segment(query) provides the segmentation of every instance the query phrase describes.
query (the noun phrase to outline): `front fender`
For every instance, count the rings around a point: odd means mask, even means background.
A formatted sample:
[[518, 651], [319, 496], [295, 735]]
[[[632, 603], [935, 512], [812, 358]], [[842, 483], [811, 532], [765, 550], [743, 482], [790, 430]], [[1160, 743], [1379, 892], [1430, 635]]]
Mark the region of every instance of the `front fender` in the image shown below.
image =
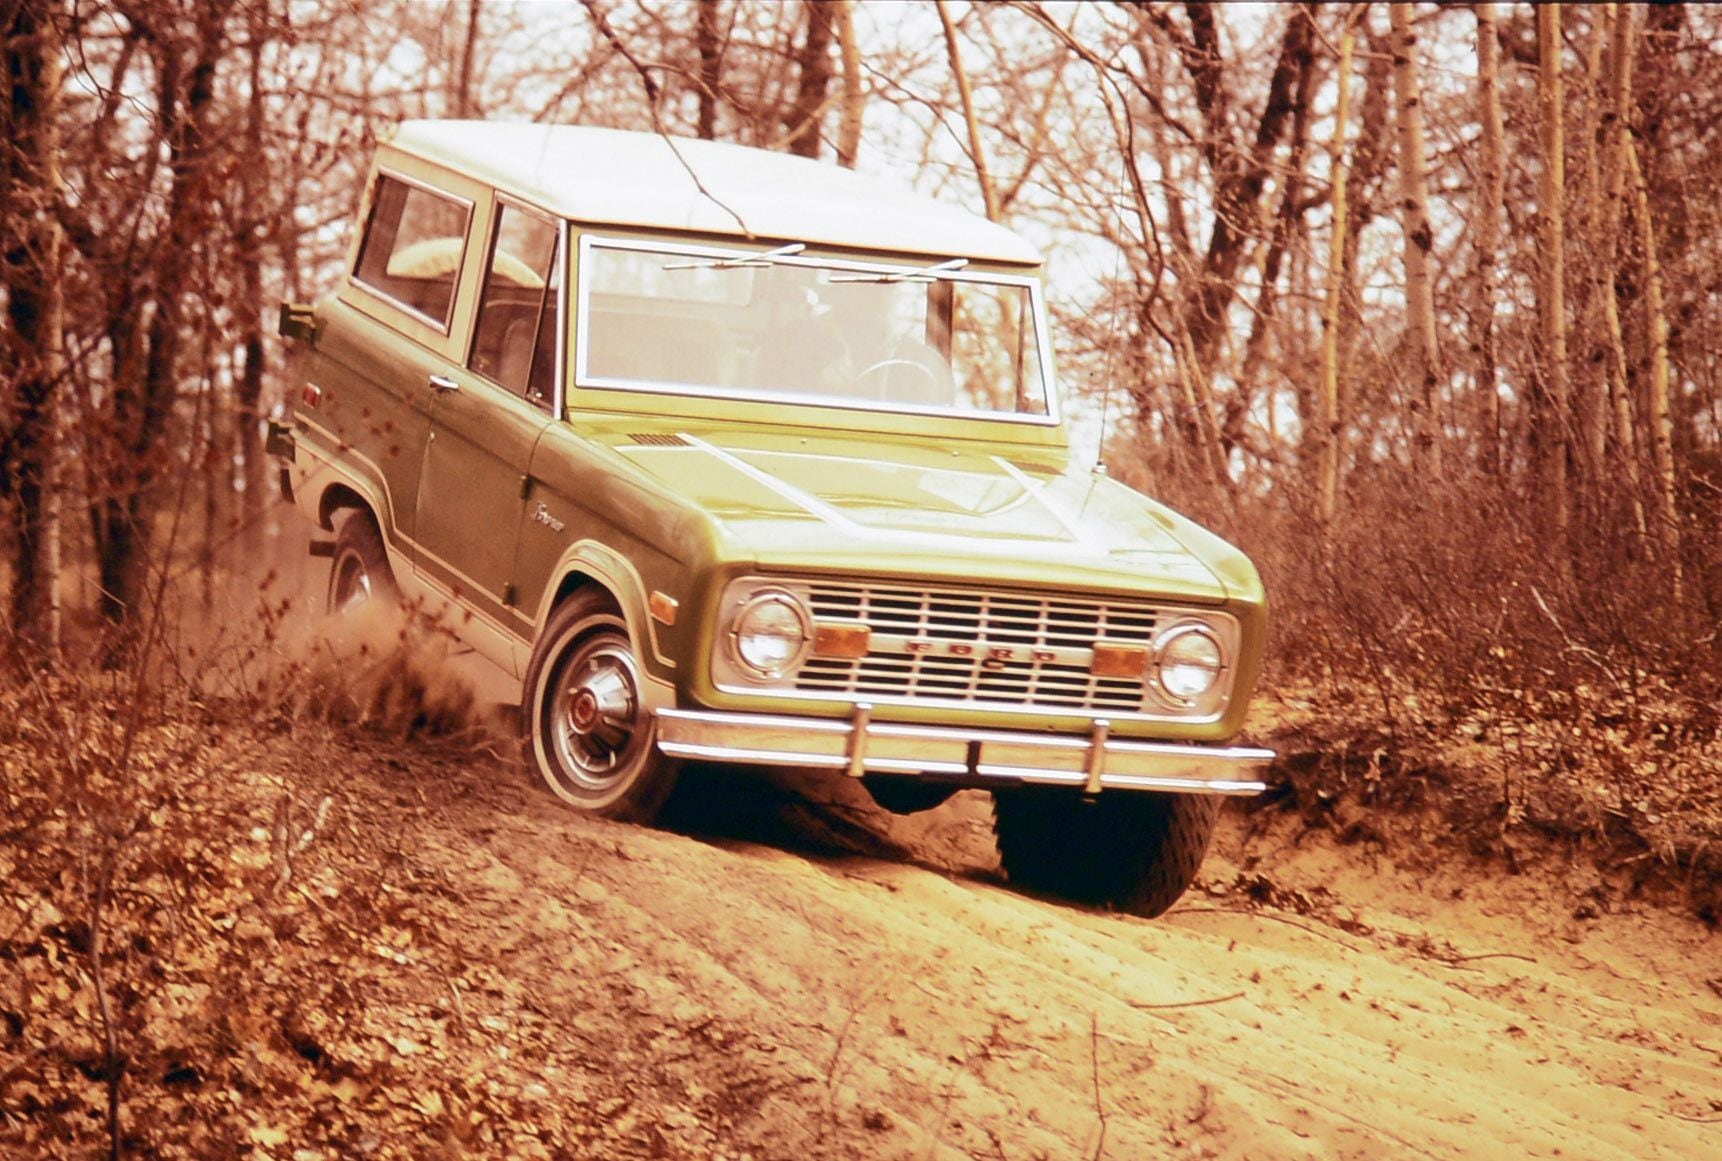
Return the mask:
[[533, 641], [541, 639], [558, 601], [570, 590], [569, 581], [598, 583], [610, 593], [622, 611], [636, 656], [651, 663], [643, 667], [642, 677], [651, 709], [672, 708], [676, 703], [673, 683], [651, 675], [650, 669], [674, 670], [677, 662], [662, 651], [650, 613], [646, 584], [629, 558], [599, 541], [587, 539], [574, 543], [563, 553], [552, 570], [553, 583], [547, 586], [535, 616]]

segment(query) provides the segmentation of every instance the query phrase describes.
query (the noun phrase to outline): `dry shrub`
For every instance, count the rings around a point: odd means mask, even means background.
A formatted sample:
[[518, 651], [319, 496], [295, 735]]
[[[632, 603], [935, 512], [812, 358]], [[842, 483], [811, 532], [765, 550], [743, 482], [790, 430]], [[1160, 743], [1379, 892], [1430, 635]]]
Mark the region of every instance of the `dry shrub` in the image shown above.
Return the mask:
[[323, 613], [314, 589], [271, 570], [254, 581], [235, 580], [219, 614], [212, 617], [201, 604], [176, 611], [160, 665], [164, 677], [211, 697], [254, 706], [259, 712], [300, 723], [312, 721], [359, 727], [386, 738], [432, 737], [494, 746], [507, 727], [484, 707], [452, 659], [466, 650], [447, 625], [417, 606], [376, 602], [339, 617]]
[[461, 647], [451, 633], [415, 610], [373, 603], [345, 617], [327, 620], [322, 630], [303, 640], [300, 667], [283, 673], [281, 696], [293, 702], [297, 713], [360, 726], [387, 736], [479, 737], [487, 729], [472, 689], [450, 665], [450, 655]]
[[1432, 486], [1429, 477], [1394, 464], [1353, 475], [1336, 521], [1325, 530], [1307, 506], [1285, 492], [1232, 504], [1195, 491], [1185, 507], [1231, 535], [1259, 564], [1272, 601], [1268, 686], [1300, 703], [1299, 735], [1279, 739], [1292, 752], [1284, 773], [1313, 783], [1304, 797], [1326, 801], [1348, 794], [1365, 802], [1434, 803], [1483, 848], [1533, 834], [1595, 844], [1614, 855], [1713, 878], [1722, 875], [1722, 648], [1717, 629], [1722, 563], [1714, 512], [1692, 512], [1678, 563], [1659, 553], [1654, 537], [1638, 534], [1629, 497], [1614, 492], [1573, 514], [1569, 548], [1562, 551], [1543, 500], [1478, 474]]
[[350, 825], [328, 791], [328, 775], [365, 735], [379, 747], [432, 736], [440, 747], [489, 747], [494, 739], [469, 690], [445, 665], [453, 638], [411, 611], [378, 608], [372, 615], [336, 620], [306, 612], [308, 602], [269, 575], [235, 584], [225, 607], [211, 614], [197, 595], [163, 609], [152, 648], [129, 669], [103, 670], [75, 647], [60, 674], [43, 673], [9, 635], [0, 637], [0, 1050], [9, 1060], [0, 1081], [0, 1154], [239, 1156], [253, 1145], [242, 1101], [303, 1080], [304, 1053], [263, 1013], [279, 1000], [281, 969], [265, 952], [306, 924], [325, 922], [336, 904], [358, 914], [367, 904], [324, 865], [329, 834]]

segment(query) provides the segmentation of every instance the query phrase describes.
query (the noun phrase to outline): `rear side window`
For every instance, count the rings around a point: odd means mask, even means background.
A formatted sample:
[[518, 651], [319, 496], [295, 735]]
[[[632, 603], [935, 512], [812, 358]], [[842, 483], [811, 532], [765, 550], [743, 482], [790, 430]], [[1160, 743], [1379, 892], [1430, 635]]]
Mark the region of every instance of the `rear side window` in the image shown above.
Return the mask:
[[356, 280], [447, 331], [464, 252], [471, 206], [462, 201], [435, 194], [388, 175], [381, 175], [355, 272]]
[[497, 230], [483, 286], [470, 364], [473, 370], [488, 377], [510, 391], [543, 406], [550, 406], [554, 376], [557, 293], [556, 276], [557, 226], [549, 219], [507, 203], [500, 207]]

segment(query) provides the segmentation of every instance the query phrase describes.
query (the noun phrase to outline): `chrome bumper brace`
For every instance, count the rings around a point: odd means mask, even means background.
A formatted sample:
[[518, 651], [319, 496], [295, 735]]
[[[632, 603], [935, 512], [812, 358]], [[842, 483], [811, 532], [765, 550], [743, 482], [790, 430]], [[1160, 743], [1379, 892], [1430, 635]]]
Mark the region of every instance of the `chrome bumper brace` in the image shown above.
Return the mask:
[[861, 704], [849, 721], [673, 709], [657, 710], [658, 748], [671, 757], [750, 764], [806, 766], [862, 774], [925, 775], [940, 781], [976, 786], [1021, 783], [1067, 786], [1093, 793], [1109, 789], [1225, 795], [1252, 795], [1267, 788], [1261, 778], [1275, 755], [1270, 750], [1242, 747], [1229, 748], [1114, 739], [1106, 721], [1096, 721], [1088, 737], [873, 722], [869, 705]]

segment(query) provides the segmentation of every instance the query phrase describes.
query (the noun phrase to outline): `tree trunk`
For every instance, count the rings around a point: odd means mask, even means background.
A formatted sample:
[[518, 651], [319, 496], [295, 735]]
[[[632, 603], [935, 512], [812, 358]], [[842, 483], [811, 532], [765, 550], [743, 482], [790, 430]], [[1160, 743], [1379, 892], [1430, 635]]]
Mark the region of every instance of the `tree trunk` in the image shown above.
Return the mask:
[[[137, 366], [127, 357], [115, 377], [112, 421], [118, 436], [114, 443], [123, 462], [102, 466], [125, 484], [106, 500], [99, 525], [106, 537], [99, 547], [103, 613], [117, 631], [108, 648], [108, 663], [117, 663], [131, 646], [146, 593], [162, 469], [169, 458], [163, 446], [178, 393], [179, 362], [189, 321], [187, 307], [196, 267], [192, 259], [210, 235], [210, 185], [212, 161], [207, 131], [229, 4], [204, 3], [196, 8], [195, 39], [191, 44], [160, 36], [150, 42], [157, 55], [157, 129], [171, 172], [162, 231], [158, 236], [151, 294], [154, 305]], [[183, 56], [192, 49], [190, 67], [184, 67]]]
[[989, 220], [996, 222], [1000, 220], [999, 200], [987, 164], [984, 145], [974, 107], [971, 85], [962, 61], [957, 33], [945, 0], [934, 0], [942, 24], [948, 59], [955, 79], [967, 131], [971, 159], [982, 195], [985, 212]]
[[722, 76], [722, 38], [720, 28], [720, 12], [718, 0], [699, 0], [697, 12], [696, 44], [699, 61], [697, 102], [697, 134], [701, 139], [716, 140], [716, 120]]
[[1537, 88], [1541, 117], [1542, 171], [1540, 185], [1539, 274], [1540, 374], [1535, 378], [1533, 420], [1557, 559], [1566, 562], [1570, 530], [1567, 417], [1570, 413], [1567, 362], [1567, 328], [1565, 316], [1564, 209], [1564, 96], [1561, 69], [1561, 8], [1557, 5], [1543, 5], [1536, 10], [1539, 69]]
[[1336, 73], [1338, 94], [1330, 152], [1331, 187], [1331, 228], [1328, 281], [1322, 319], [1320, 425], [1316, 431], [1319, 461], [1317, 513], [1323, 527], [1330, 525], [1336, 513], [1342, 421], [1340, 410], [1339, 343], [1342, 297], [1347, 281], [1345, 258], [1347, 251], [1347, 168], [1345, 151], [1350, 102], [1350, 81], [1354, 43], [1354, 12], [1345, 22], [1340, 35]]
[[1670, 570], [1677, 600], [1681, 586], [1678, 518], [1669, 395], [1669, 333], [1648, 186], [1634, 143], [1629, 136], [1625, 143], [1626, 166], [1632, 185], [1638, 239], [1642, 258], [1650, 363], [1648, 381], [1647, 416], [1657, 488], [1657, 540]]
[[1474, 5], [1477, 27], [1479, 117], [1481, 122], [1480, 149], [1480, 185], [1474, 217], [1474, 242], [1476, 249], [1476, 297], [1473, 312], [1473, 340], [1477, 361], [1475, 387], [1482, 458], [1486, 470], [1497, 475], [1504, 470], [1502, 443], [1497, 344], [1495, 326], [1498, 293], [1497, 267], [1503, 214], [1505, 174], [1502, 114], [1499, 87], [1499, 47], [1495, 6], [1492, 2]]
[[1608, 61], [1608, 108], [1602, 122], [1601, 199], [1600, 242], [1603, 248], [1598, 279], [1607, 348], [1605, 370], [1617, 460], [1624, 471], [1634, 527], [1641, 537], [1648, 531], [1635, 418], [1630, 390], [1625, 340], [1620, 316], [1617, 283], [1621, 221], [1624, 210], [1627, 138], [1631, 103], [1634, 16], [1632, 7], [1610, 3], [1604, 7], [1610, 42]]
[[839, 136], [837, 150], [839, 164], [846, 168], [855, 168], [862, 136], [865, 102], [865, 91], [860, 52], [853, 19], [854, 0], [834, 0], [835, 19], [842, 64], [843, 81]]
[[1613, 17], [1608, 5], [1597, 6], [1583, 49], [1583, 72], [1586, 94], [1578, 127], [1577, 153], [1582, 173], [1568, 216], [1568, 233], [1581, 239], [1571, 256], [1578, 265], [1572, 275], [1572, 314], [1581, 323], [1577, 333], [1577, 375], [1572, 385], [1574, 430], [1572, 467], [1578, 476], [1572, 482], [1576, 502], [1590, 508], [1593, 526], [1601, 528], [1608, 422], [1607, 326], [1597, 319], [1604, 308], [1603, 280], [1610, 276], [1604, 258], [1613, 241], [1601, 234], [1605, 213], [1604, 147], [1607, 98], [1603, 55]]
[[787, 119], [787, 147], [792, 153], [809, 158], [819, 158], [821, 151], [822, 129], [831, 73], [830, 51], [833, 26], [833, 11], [826, 3], [806, 2], [802, 5], [807, 21], [807, 31], [797, 54], [798, 82], [796, 96]]
[[[483, 0], [469, 0], [465, 32], [457, 77], [455, 98], [453, 102], [453, 118], [466, 119], [473, 115], [471, 98], [472, 78], [476, 48], [479, 35], [480, 11]], [[259, 51], [255, 43], [252, 50]]]
[[1231, 99], [1212, 7], [1192, 2], [1185, 6], [1193, 36], [1176, 42], [1194, 82], [1196, 100], [1204, 125], [1203, 151], [1215, 180], [1213, 226], [1197, 292], [1189, 297], [1184, 315], [1199, 363], [1211, 366], [1236, 289], [1235, 275], [1250, 239], [1248, 226], [1261, 218], [1260, 204], [1274, 156], [1293, 114], [1292, 96], [1300, 67], [1308, 67], [1315, 25], [1308, 6], [1299, 6], [1289, 18], [1253, 140], [1246, 151], [1234, 140], [1230, 122]]
[[1433, 238], [1429, 215], [1426, 147], [1411, 3], [1392, 3], [1390, 9], [1395, 76], [1396, 120], [1402, 196], [1400, 217], [1405, 240], [1403, 254], [1407, 291], [1407, 324], [1410, 361], [1412, 427], [1419, 461], [1429, 472], [1440, 473], [1439, 358], [1430, 260]]
[[61, 486], [64, 355], [63, 239], [55, 209], [61, 188], [58, 121], [62, 76], [60, 60], [61, 9], [56, 0], [27, 0], [10, 6], [0, 30], [4, 37], [7, 74], [6, 130], [10, 143], [0, 173], [5, 208], [3, 270], [7, 312], [18, 357], [6, 360], [14, 377], [13, 423], [0, 436], [0, 484], [16, 517], [10, 614], [18, 639], [38, 654], [31, 660], [56, 665], [61, 651]]
[[269, 174], [270, 159], [263, 143], [264, 99], [262, 60], [269, 16], [269, 4], [260, 1], [250, 10], [249, 94], [245, 133], [245, 160], [239, 167], [242, 218], [237, 225], [237, 256], [242, 288], [234, 308], [236, 324], [243, 341], [243, 361], [236, 387], [236, 439], [241, 469], [242, 505], [240, 515], [247, 543], [258, 544], [266, 504], [261, 402], [266, 354], [263, 297], [263, 206], [271, 200]]
[[[1309, 144], [1309, 110], [1313, 99], [1317, 70], [1306, 65], [1301, 71], [1296, 96], [1290, 146], [1278, 207], [1274, 217], [1271, 237], [1262, 263], [1260, 286], [1239, 377], [1240, 392], [1245, 393], [1237, 412], [1245, 415], [1253, 408], [1253, 395], [1268, 332], [1276, 320], [1281, 275], [1294, 227], [1303, 223], [1306, 161]], [[1270, 448], [1278, 443], [1277, 411], [1270, 386], [1265, 412]], [[1242, 431], [1227, 431], [1228, 439], [1241, 439]]]

